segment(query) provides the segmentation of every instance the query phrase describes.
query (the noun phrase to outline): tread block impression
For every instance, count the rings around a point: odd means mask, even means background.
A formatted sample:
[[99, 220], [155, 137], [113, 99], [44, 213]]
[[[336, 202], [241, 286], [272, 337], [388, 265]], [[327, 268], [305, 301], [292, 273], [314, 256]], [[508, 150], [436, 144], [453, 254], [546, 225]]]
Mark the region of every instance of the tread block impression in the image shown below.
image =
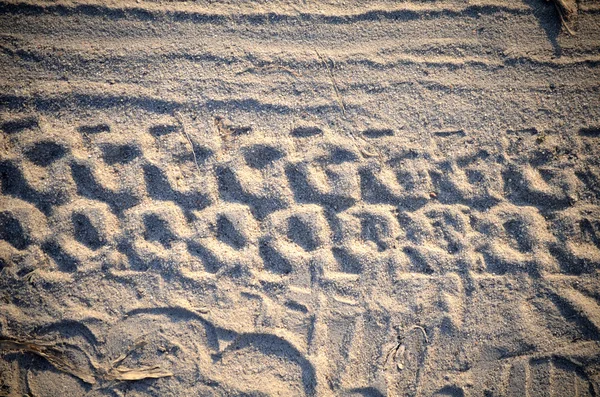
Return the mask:
[[21, 132], [25, 130], [33, 129], [39, 126], [37, 118], [33, 117], [25, 117], [23, 118], [6, 121], [0, 124], [0, 129], [8, 134], [13, 134]]
[[248, 147], [244, 148], [244, 157], [247, 164], [249, 166], [256, 169], [262, 169], [266, 167], [272, 163], [285, 156], [285, 153], [279, 149], [275, 147], [267, 145], [255, 145]]
[[600, 209], [594, 206], [584, 206], [577, 208], [571, 208], [558, 215], [552, 224], [552, 230], [558, 241], [550, 247], [550, 251], [557, 260], [562, 271], [567, 274], [579, 274], [592, 272], [600, 267]]
[[62, 157], [67, 153], [67, 149], [62, 145], [52, 141], [42, 141], [35, 144], [30, 148], [25, 151], [25, 155], [30, 161], [39, 166], [46, 167]]
[[[77, 186], [77, 190], [78, 194], [86, 198], [107, 203], [115, 213], [119, 213], [138, 204], [140, 200], [138, 193], [123, 187], [116, 181], [103, 178], [107, 173], [99, 173], [86, 163], [74, 161], [71, 165], [72, 176]], [[104, 176], [100, 178], [99, 174]]]
[[173, 187], [175, 184], [169, 179], [167, 174], [159, 166], [151, 164], [145, 164], [143, 168], [144, 179], [147, 191], [149, 195], [153, 200], [168, 201], [173, 201], [182, 208], [186, 210], [200, 210], [205, 208], [213, 202], [212, 197], [206, 191], [210, 184], [210, 180], [204, 182], [203, 189], [178, 189]]
[[118, 145], [116, 144], [106, 144], [102, 146], [103, 157], [105, 162], [109, 165], [119, 164], [124, 164], [128, 163], [132, 161], [136, 158], [142, 156], [141, 150], [137, 146], [129, 144]]
[[45, 189], [41, 190], [34, 187], [31, 182], [27, 180], [20, 167], [8, 160], [6, 161], [0, 161], [0, 181], [3, 194], [19, 198], [34, 205], [45, 214], [49, 214], [54, 206], [62, 204], [67, 200], [67, 194], [60, 187], [53, 185], [46, 185]]
[[247, 205], [230, 203], [228, 204], [214, 205], [201, 212], [196, 213], [196, 218], [193, 222], [194, 233], [187, 240], [189, 254], [198, 258], [202, 263], [206, 272], [211, 273], [224, 272], [228, 271], [234, 273], [247, 273], [260, 267], [257, 236], [260, 226]]
[[101, 124], [82, 125], [77, 128], [78, 131], [83, 134], [97, 134], [111, 131], [111, 129], [109, 125], [104, 123], [99, 123]]
[[221, 166], [216, 169], [217, 180], [219, 193], [222, 199], [226, 201], [242, 203], [252, 207], [254, 212], [259, 219], [265, 218], [268, 214], [286, 207], [289, 201], [287, 197], [288, 187], [283, 178], [265, 178], [260, 171], [251, 168], [247, 166], [234, 167], [230, 166]]
[[306, 205], [302, 206], [295, 206], [289, 209], [276, 212], [266, 219], [265, 224], [270, 238], [278, 241], [282, 244], [290, 244], [290, 250], [310, 252], [322, 247], [330, 241], [330, 231], [325, 217], [322, 208], [316, 205]]
[[360, 198], [360, 185], [357, 165], [350, 163], [346, 163], [328, 165], [324, 169], [307, 163], [291, 164], [286, 168], [286, 173], [291, 187], [297, 200], [301, 202], [316, 203], [339, 209], [345, 209], [355, 204]]
[[546, 221], [535, 207], [517, 207], [506, 203], [495, 207], [487, 213], [486, 220], [481, 225], [480, 232], [485, 235], [494, 236], [493, 240], [483, 244], [479, 249], [487, 259], [488, 270], [493, 273], [532, 272], [549, 271], [554, 273], [558, 270], [556, 262], [550, 254], [549, 248], [555, 240], [548, 230]]
[[324, 132], [318, 127], [314, 126], [302, 125], [303, 126], [298, 126], [293, 128], [291, 131], [291, 135], [294, 137], [300, 138], [304, 138], [308, 137], [322, 134]]
[[370, 128], [363, 131], [363, 135], [369, 138], [379, 138], [393, 136], [395, 132], [391, 129], [387, 128]]

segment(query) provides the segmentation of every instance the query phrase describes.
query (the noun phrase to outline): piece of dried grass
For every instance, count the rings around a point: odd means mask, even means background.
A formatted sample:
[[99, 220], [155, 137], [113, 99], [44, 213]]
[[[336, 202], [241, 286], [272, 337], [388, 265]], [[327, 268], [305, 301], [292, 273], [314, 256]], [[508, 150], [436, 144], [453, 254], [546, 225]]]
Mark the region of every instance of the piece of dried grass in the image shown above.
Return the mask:
[[0, 351], [12, 351], [32, 353], [47, 360], [53, 366], [58, 370], [71, 375], [87, 383], [92, 385], [96, 384], [98, 380], [111, 381], [134, 381], [152, 378], [160, 378], [174, 376], [171, 372], [163, 369], [158, 366], [149, 366], [138, 368], [130, 368], [122, 366], [116, 366], [121, 362], [130, 354], [131, 350], [143, 346], [143, 342], [136, 343], [129, 352], [122, 355], [107, 366], [96, 363], [93, 359], [89, 360], [96, 373], [80, 368], [66, 358], [65, 351], [56, 347], [56, 344], [36, 341], [26, 341], [21, 339], [3, 336], [0, 336]]
[[571, 24], [575, 22], [577, 16], [578, 10], [576, 0], [551, 0], [554, 4], [556, 8], [560, 18], [561, 24], [569, 34], [574, 35]]

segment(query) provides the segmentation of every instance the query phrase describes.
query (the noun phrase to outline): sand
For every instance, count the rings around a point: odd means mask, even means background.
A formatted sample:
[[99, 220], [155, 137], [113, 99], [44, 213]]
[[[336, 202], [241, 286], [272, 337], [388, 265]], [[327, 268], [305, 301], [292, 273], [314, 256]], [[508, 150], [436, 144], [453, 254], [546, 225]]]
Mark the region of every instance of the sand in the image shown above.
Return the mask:
[[554, 3], [541, 0], [337, 1], [31, 1], [0, 1], [0, 396], [598, 396], [600, 387], [600, 2], [580, 0], [564, 28]]

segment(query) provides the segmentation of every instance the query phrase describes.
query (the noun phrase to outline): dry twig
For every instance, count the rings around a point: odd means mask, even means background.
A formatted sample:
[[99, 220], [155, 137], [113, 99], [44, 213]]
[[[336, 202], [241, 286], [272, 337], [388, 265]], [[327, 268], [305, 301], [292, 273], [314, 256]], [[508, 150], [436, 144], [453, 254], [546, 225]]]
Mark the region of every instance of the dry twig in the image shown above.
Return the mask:
[[575, 32], [569, 27], [570, 22], [574, 21], [577, 15], [577, 5], [575, 0], [551, 0], [554, 4], [558, 13], [561, 23], [561, 24], [570, 35], [575, 35]]
[[186, 129], [186, 127], [183, 119], [180, 113], [179, 112], [175, 112], [175, 117], [181, 125], [182, 131], [190, 145], [195, 165], [199, 173], [201, 172], [200, 169], [197, 159], [197, 156], [194, 147], [193, 143]]
[[328, 72], [337, 100], [343, 115], [345, 118], [345, 107], [341, 96], [339, 92], [337, 84], [332, 70], [335, 66], [333, 59], [331, 61], [333, 65], [331, 68], [328, 63], [322, 55], [315, 49], [315, 52], [326, 68]]
[[396, 366], [398, 370], [404, 370], [404, 363], [406, 347], [404, 343], [405, 336], [409, 334], [412, 330], [420, 330], [422, 333], [426, 344], [429, 344], [429, 340], [426, 332], [424, 328], [418, 325], [413, 325], [406, 333], [402, 334], [399, 331], [397, 337], [397, 344], [392, 348], [388, 352], [384, 360], [384, 366], [387, 365], [388, 360], [391, 356], [393, 361], [396, 362]]

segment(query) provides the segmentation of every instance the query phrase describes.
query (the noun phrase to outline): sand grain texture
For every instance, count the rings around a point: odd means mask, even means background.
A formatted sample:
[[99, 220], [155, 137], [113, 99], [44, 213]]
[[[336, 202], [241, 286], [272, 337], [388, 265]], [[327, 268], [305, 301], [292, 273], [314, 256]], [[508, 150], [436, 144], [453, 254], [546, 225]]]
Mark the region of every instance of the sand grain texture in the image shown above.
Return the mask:
[[565, 32], [555, 2], [540, 0], [313, 2], [6, 1], [0, 4], [0, 395], [17, 396], [293, 396], [598, 396], [600, 387], [600, 2], [580, 0]]

